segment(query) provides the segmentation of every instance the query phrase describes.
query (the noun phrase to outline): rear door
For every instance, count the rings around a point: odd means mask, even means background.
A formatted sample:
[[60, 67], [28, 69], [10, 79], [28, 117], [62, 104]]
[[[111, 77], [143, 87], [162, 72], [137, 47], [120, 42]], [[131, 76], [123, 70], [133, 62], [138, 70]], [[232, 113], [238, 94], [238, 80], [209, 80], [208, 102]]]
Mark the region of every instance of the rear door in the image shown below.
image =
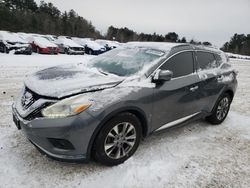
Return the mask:
[[219, 68], [220, 64], [219, 55], [216, 54], [211, 52], [201, 51], [196, 51], [196, 57], [198, 69], [198, 75], [201, 82], [201, 88], [200, 86], [201, 92], [201, 100], [202, 110], [206, 112], [210, 112], [212, 109], [220, 93], [223, 88], [223, 84], [217, 81], [221, 79], [221, 72]]
[[179, 119], [185, 117], [192, 115], [200, 111], [199, 98], [199, 92], [200, 88], [199, 84], [199, 78], [196, 72], [194, 61], [194, 56], [192, 51], [185, 51], [177, 54], [173, 56], [163, 64], [160, 68], [162, 70], [171, 70], [173, 73], [173, 78], [169, 81], [167, 81], [160, 85], [157, 85], [154, 91], [153, 117], [153, 125], [152, 129], [154, 130], [168, 123]]

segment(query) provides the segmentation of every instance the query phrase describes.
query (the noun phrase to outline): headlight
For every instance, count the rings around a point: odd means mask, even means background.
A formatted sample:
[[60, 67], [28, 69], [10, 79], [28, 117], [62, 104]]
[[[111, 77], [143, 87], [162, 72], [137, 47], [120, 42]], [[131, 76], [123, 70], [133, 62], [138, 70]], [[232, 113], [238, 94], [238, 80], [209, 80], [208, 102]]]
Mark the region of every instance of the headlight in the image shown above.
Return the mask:
[[86, 99], [86, 96], [82, 95], [80, 95], [78, 96], [69, 98], [58, 102], [42, 110], [42, 115], [49, 118], [57, 118], [71, 116], [78, 114], [84, 111], [90, 107], [93, 103], [92, 101]]

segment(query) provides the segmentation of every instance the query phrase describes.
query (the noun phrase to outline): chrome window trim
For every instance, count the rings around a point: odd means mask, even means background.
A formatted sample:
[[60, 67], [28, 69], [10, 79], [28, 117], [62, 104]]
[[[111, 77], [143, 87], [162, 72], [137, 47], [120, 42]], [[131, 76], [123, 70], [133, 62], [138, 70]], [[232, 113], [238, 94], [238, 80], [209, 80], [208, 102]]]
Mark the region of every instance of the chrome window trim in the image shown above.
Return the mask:
[[[157, 70], [171, 58], [181, 53], [186, 52], [192, 52], [192, 53], [196, 50], [190, 49], [186, 50], [183, 50], [175, 53], [169, 57], [154, 70], [154, 71], [148, 76], [152, 78]], [[194, 67], [193, 73], [182, 76], [177, 77], [170, 80], [170, 81], [173, 80], [189, 76], [193, 74], [196, 74], [197, 72], [197, 67]], [[198, 65], [195, 65], [194, 54], [193, 55], [193, 60], [194, 66], [196, 66]], [[195, 57], [197, 58], [196, 55]]]

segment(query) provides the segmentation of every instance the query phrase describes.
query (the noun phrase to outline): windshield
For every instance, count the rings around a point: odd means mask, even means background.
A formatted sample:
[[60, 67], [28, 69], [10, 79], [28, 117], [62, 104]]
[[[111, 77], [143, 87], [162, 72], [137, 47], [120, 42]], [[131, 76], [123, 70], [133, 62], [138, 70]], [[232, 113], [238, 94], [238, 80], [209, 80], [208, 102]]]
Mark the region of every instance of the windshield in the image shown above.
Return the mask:
[[141, 70], [146, 66], [151, 64], [158, 59], [164, 55], [163, 51], [148, 48], [136, 47], [131, 48], [125, 47], [121, 48], [118, 48], [113, 50], [109, 52], [96, 57], [92, 59], [90, 64], [94, 67], [105, 73], [109, 73], [114, 74], [120, 76], [130, 76], [137, 73]]

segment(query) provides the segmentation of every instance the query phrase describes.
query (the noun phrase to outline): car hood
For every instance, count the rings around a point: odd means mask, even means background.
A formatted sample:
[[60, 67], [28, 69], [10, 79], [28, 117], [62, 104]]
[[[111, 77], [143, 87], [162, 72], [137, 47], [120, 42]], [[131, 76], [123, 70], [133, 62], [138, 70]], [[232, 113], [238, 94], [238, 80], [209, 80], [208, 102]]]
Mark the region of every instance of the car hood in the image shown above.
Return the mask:
[[94, 91], [101, 90], [108, 88], [114, 87], [123, 81], [123, 78], [117, 76], [111, 75], [105, 75], [101, 73], [95, 68], [90, 68], [80, 63], [81, 64], [75, 64], [59, 66], [48, 68], [37, 72], [27, 78], [25, 82], [25, 86], [32, 91], [42, 96], [54, 98], [58, 98], [58, 99], [77, 94], [82, 93]]

